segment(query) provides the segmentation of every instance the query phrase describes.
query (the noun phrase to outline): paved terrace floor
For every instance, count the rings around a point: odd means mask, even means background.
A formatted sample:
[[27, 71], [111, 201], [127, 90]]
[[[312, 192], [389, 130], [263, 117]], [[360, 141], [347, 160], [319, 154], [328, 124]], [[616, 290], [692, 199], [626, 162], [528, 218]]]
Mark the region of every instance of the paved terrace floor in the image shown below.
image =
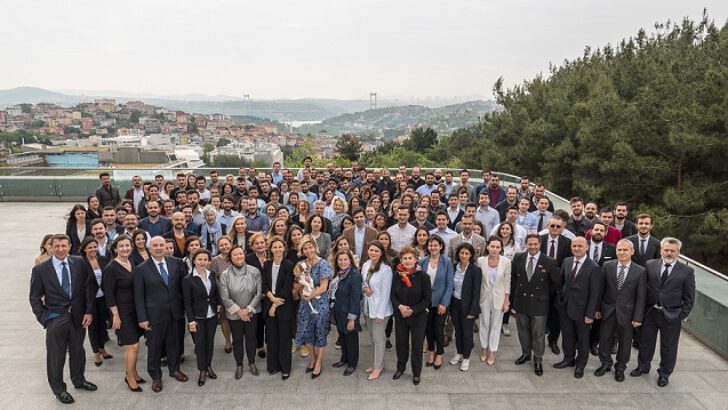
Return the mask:
[[[395, 352], [386, 352], [386, 371], [379, 380], [367, 381], [364, 371], [372, 357], [369, 339], [363, 334], [361, 338], [361, 363], [357, 373], [345, 378], [341, 369], [332, 369], [331, 364], [338, 360], [339, 351], [329, 348], [326, 353], [322, 377], [314, 381], [304, 371], [308, 360], [294, 356], [292, 377], [284, 382], [277, 376], [268, 376], [263, 361], [259, 361], [260, 377], [252, 377], [247, 371], [240, 382], [233, 379], [234, 359], [222, 351], [222, 337], [218, 334], [213, 367], [220, 378], [210, 381], [203, 387], [198, 387], [191, 338], [187, 337], [187, 360], [182, 369], [191, 377], [188, 383], [179, 383], [164, 376], [164, 391], [158, 394], [152, 393], [148, 383], [141, 394], [129, 392], [123, 381], [123, 356], [120, 348], [111, 343], [107, 350], [115, 357], [96, 368], [87, 342], [87, 379], [97, 384], [100, 390], [93, 393], [75, 391], [66, 377], [78, 409], [154, 408], [163, 409], [215, 409], [219, 408], [272, 409], [430, 409], [529, 409], [728, 409], [728, 362], [685, 332], [681, 337], [677, 369], [666, 388], [657, 388], [655, 371], [648, 376], [628, 379], [623, 383], [614, 382], [612, 372], [600, 379], [592, 375], [599, 362], [592, 356], [583, 379], [574, 379], [572, 370], [556, 370], [550, 366], [560, 358], [547, 351], [544, 361], [545, 373], [543, 377], [534, 376], [531, 365], [516, 366], [513, 362], [520, 352], [513, 324], [513, 336], [502, 338], [495, 366], [489, 367], [479, 362], [476, 351], [470, 371], [462, 372], [445, 362], [439, 372], [425, 367], [419, 387], [412, 384], [409, 370], [399, 382], [391, 379], [395, 365]], [[0, 408], [23, 409], [69, 408], [57, 402], [47, 386], [45, 368], [44, 332], [32, 315], [28, 301], [29, 274], [42, 236], [48, 232], [62, 232], [65, 215], [72, 205], [67, 203], [0, 203], [1, 224], [0, 256]], [[139, 373], [149, 380], [146, 370], [146, 349], [142, 347], [139, 362]], [[447, 347], [446, 360], [451, 357], [455, 347]], [[637, 352], [633, 352], [630, 370], [634, 367]]]

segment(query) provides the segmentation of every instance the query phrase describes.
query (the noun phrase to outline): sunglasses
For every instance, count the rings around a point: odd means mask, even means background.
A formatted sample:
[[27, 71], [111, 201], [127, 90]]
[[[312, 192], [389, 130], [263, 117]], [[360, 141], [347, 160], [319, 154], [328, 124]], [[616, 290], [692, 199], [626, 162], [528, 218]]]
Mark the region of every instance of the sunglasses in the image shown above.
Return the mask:
[[556, 224], [552, 224], [548, 226], [551, 228], [561, 228], [561, 225]]

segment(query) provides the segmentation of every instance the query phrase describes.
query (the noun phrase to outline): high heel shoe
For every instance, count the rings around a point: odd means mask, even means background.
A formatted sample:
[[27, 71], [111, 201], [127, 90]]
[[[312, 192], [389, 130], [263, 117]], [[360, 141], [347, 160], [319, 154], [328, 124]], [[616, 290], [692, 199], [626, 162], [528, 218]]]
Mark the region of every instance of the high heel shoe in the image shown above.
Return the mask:
[[[434, 361], [433, 362], [433, 366], [434, 370], [439, 370], [441, 368], [442, 364], [442, 357], [440, 356], [436, 356]], [[438, 358], [440, 359], [440, 363], [439, 364], [435, 364], [435, 362]]]
[[322, 366], [320, 366], [320, 369], [318, 373], [313, 372], [313, 369], [311, 373], [311, 378], [314, 379], [318, 378], [321, 375], [322, 371]]
[[109, 359], [113, 359], [113, 356], [111, 354], [105, 353], [102, 352], [101, 354], [103, 358], [103, 359], [107, 360]]
[[97, 354], [95, 354], [95, 358], [94, 363], [96, 367], [100, 367], [102, 365], [103, 361], [104, 360], [100, 360], [103, 356], [99, 353]]
[[198, 380], [198, 386], [203, 386], [205, 383], [207, 375], [207, 371], [203, 371], [205, 370], [201, 371], [200, 372]]
[[142, 384], [146, 383], [146, 380], [142, 378], [141, 378], [137, 380], [136, 381], [137, 384]]
[[314, 367], [306, 367], [305, 372], [308, 373], [312, 372], [314, 369]]
[[207, 376], [211, 379], [217, 379], [217, 375], [216, 374], [211, 367], [208, 367], [206, 371], [207, 372]]
[[249, 368], [250, 372], [253, 376], [258, 376], [259, 374], [259, 372], [256, 365], [254, 364], [249, 364]]
[[372, 370], [367, 379], [368, 380], [374, 380], [379, 378], [383, 369], [374, 369], [376, 370]]
[[130, 390], [133, 392], [141, 392], [144, 390], [139, 386], [135, 387], [137, 388], [132, 388], [128, 381], [126, 377], [125, 376], [124, 381], [129, 389]]

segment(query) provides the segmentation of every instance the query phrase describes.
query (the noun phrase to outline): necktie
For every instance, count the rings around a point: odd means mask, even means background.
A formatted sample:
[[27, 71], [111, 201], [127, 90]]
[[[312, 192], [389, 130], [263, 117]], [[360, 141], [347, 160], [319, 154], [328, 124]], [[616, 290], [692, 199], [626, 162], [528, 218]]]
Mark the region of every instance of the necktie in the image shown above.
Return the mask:
[[207, 234], [207, 240], [206, 247], [209, 252], [212, 252], [213, 244], [212, 238], [208, 229]]
[[553, 238], [551, 241], [551, 247], [550, 247], [548, 256], [551, 258], [554, 258], [555, 256], [555, 248], [556, 246], [555, 241]]
[[529, 258], [528, 263], [526, 268], [527, 270], [527, 275], [528, 281], [531, 281], [532, 275], [533, 277], [534, 263], [534, 257], [532, 256], [530, 257]]
[[640, 254], [644, 255], [645, 253], [646, 255], [646, 246], [645, 248], [646, 239], [641, 239], [640, 250]]
[[69, 272], [67, 268], [67, 262], [63, 261], [65, 262], [62, 262], [62, 278], [61, 285], [63, 290], [67, 297], [71, 298], [71, 292], [70, 277]]
[[160, 262], [158, 265], [162, 278], [166, 286], [167, 285], [169, 284], [169, 276], [164, 266], [164, 263]]
[[573, 268], [571, 272], [571, 281], [574, 282], [576, 278], [577, 270], [578, 272], [579, 261], [574, 260], [576, 261], [575, 262]]
[[597, 246], [594, 247], [593, 255], [592, 259], [596, 262], [598, 262], [599, 258], [599, 247]]
[[625, 269], [626, 269], [624, 265], [620, 265], [620, 269], [617, 278], [617, 286], [618, 292], [623, 287], [625, 280], [625, 273], [626, 275]]
[[661, 285], [665, 285], [664, 284], [668, 277], [669, 271], [670, 266], [671, 268], [671, 264], [665, 264], [665, 268], [662, 273], [661, 276]]
[[537, 231], [539, 232], [543, 229], [543, 225], [544, 219], [545, 214], [540, 214], [539, 219], [538, 225], [537, 227]]

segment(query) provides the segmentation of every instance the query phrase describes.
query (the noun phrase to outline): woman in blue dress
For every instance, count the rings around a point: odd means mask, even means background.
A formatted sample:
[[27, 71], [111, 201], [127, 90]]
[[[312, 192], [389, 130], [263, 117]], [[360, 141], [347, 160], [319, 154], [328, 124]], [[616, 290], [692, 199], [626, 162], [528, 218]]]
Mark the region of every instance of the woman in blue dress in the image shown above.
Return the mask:
[[332, 269], [328, 262], [318, 256], [319, 251], [316, 241], [311, 237], [307, 235], [301, 241], [299, 254], [306, 258], [298, 264], [296, 271], [302, 267], [308, 280], [313, 282], [313, 291], [309, 293], [305, 292], [303, 285], [298, 281], [294, 284], [294, 295], [299, 295], [301, 302], [298, 308], [295, 344], [299, 346], [305, 345], [311, 353], [309, 366], [306, 368], [306, 372], [311, 374], [312, 379], [319, 377], [321, 373], [323, 355], [329, 330], [329, 303], [327, 290], [329, 282], [333, 275]]

